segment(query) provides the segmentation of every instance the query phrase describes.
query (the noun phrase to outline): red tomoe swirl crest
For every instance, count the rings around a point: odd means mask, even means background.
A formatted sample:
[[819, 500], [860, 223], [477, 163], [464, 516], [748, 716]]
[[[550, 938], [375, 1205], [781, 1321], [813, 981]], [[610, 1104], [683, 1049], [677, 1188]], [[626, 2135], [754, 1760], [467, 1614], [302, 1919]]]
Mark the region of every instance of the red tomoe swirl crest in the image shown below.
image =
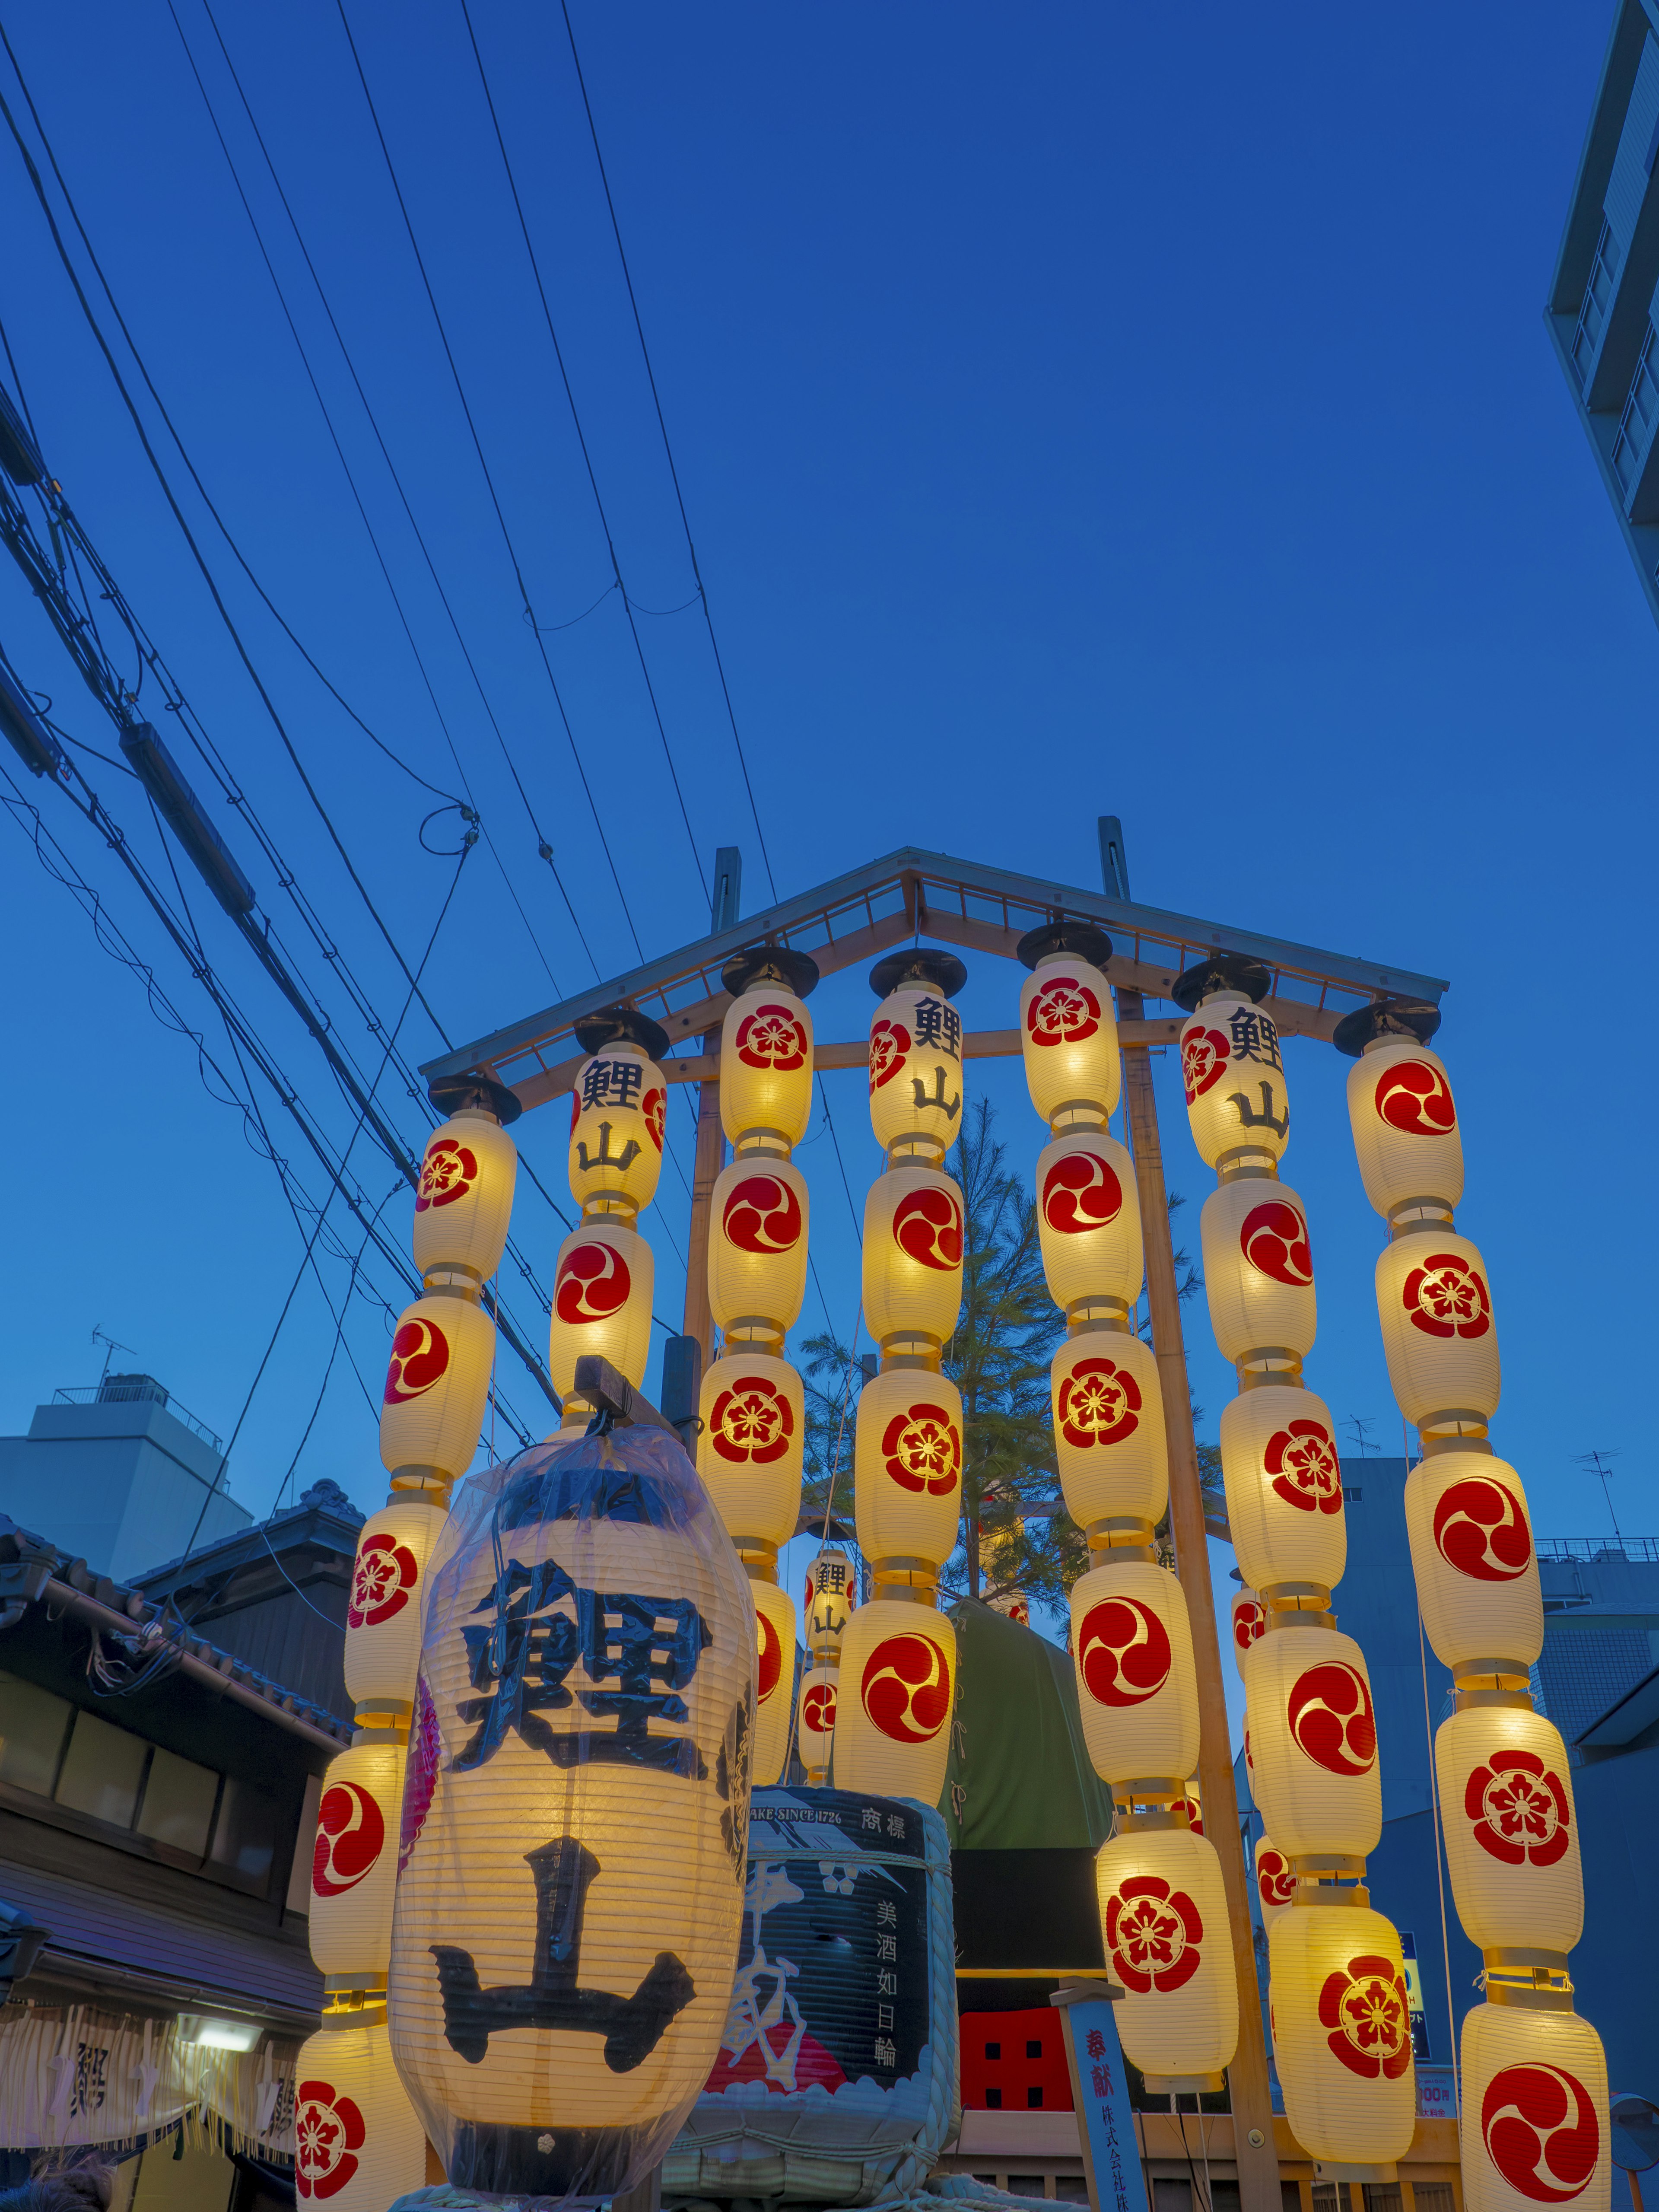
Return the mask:
[[1137, 1378], [1107, 1357], [1080, 1358], [1061, 1382], [1057, 1399], [1056, 1419], [1065, 1441], [1079, 1449], [1121, 1442], [1136, 1431], [1144, 1401]]
[[959, 1427], [945, 1407], [931, 1403], [918, 1403], [892, 1416], [884, 1433], [881, 1448], [887, 1474], [902, 1488], [914, 1494], [946, 1495], [957, 1486], [962, 1460], [962, 1441]]
[[1485, 1582], [1510, 1582], [1525, 1573], [1534, 1556], [1528, 1521], [1518, 1496], [1495, 1476], [1483, 1475], [1453, 1482], [1436, 1504], [1432, 1524], [1435, 1546], [1450, 1567], [1470, 1578]]
[[1025, 1018], [1027, 1034], [1036, 1047], [1049, 1047], [1082, 1042], [1100, 1030], [1101, 1003], [1093, 989], [1079, 979], [1067, 976], [1049, 976], [1029, 1002]]
[[1571, 1847], [1571, 1811], [1564, 1784], [1537, 1754], [1521, 1748], [1502, 1750], [1471, 1773], [1466, 1786], [1464, 1808], [1477, 1841], [1490, 1856], [1505, 1865], [1547, 1867], [1559, 1863]]
[[1532, 2063], [1505, 2067], [1493, 2075], [1481, 2101], [1481, 2132], [1486, 2152], [1502, 2179], [1521, 2195], [1540, 2204], [1561, 2204], [1578, 2197], [1594, 2175], [1601, 2151], [1599, 2123], [1592, 2095], [1575, 2075], [1557, 2066]]
[[871, 1095], [901, 1073], [913, 1042], [907, 1029], [900, 1023], [885, 1018], [875, 1023], [871, 1032], [869, 1052], [869, 1088]]
[[1443, 1253], [1431, 1255], [1408, 1273], [1402, 1288], [1402, 1304], [1413, 1327], [1440, 1340], [1456, 1337], [1471, 1341], [1485, 1336], [1492, 1328], [1490, 1296], [1483, 1277], [1461, 1255]]
[[907, 1632], [885, 1638], [874, 1648], [865, 1665], [860, 1688], [865, 1711], [874, 1726], [892, 1741], [914, 1744], [927, 1742], [935, 1738], [949, 1717], [951, 1698], [950, 1666], [942, 1647], [924, 1632]]
[[1109, 1159], [1097, 1152], [1078, 1150], [1065, 1154], [1053, 1164], [1043, 1178], [1042, 1202], [1044, 1220], [1052, 1231], [1075, 1235], [1103, 1227], [1116, 1219], [1123, 1205], [1122, 1185]]
[[891, 1231], [894, 1241], [908, 1257], [935, 1271], [951, 1272], [962, 1266], [963, 1249], [963, 1218], [960, 1206], [951, 1191], [933, 1185], [915, 1190], [900, 1200], [892, 1217]]
[[372, 1794], [357, 1783], [341, 1779], [324, 1790], [319, 1808], [319, 1825], [313, 1855], [312, 1885], [315, 1893], [325, 1898], [343, 1894], [366, 1877], [379, 1860], [386, 1838], [384, 1815]]
[[1085, 1686], [1097, 1703], [1107, 1707], [1127, 1708], [1141, 1704], [1164, 1688], [1173, 1664], [1170, 1638], [1163, 1621], [1151, 1607], [1129, 1596], [1113, 1595], [1092, 1606], [1082, 1620], [1077, 1639], [1078, 1667]]
[[804, 1221], [799, 1199], [791, 1184], [780, 1176], [758, 1173], [738, 1182], [726, 1198], [722, 1216], [722, 1231], [727, 1241], [738, 1249], [758, 1255], [791, 1251], [801, 1237]]
[[1264, 1467], [1274, 1493], [1298, 1510], [1328, 1515], [1339, 1514], [1344, 1507], [1339, 1458], [1328, 1431], [1316, 1419], [1296, 1420], [1270, 1437], [1264, 1456]]
[[1290, 1287], [1310, 1287], [1314, 1280], [1307, 1224], [1298, 1207], [1285, 1198], [1260, 1203], [1247, 1214], [1240, 1230], [1240, 1248], [1249, 1264], [1269, 1279]]
[[354, 1565], [352, 1589], [349, 1602], [348, 1626], [353, 1629], [379, 1625], [404, 1612], [418, 1581], [418, 1565], [412, 1550], [384, 1530], [362, 1540]]
[[1283, 1906], [1291, 1903], [1295, 1894], [1297, 1876], [1284, 1855], [1276, 1850], [1267, 1850], [1261, 1853], [1255, 1864], [1259, 1893], [1264, 1906]]
[[1321, 1990], [1318, 2009], [1321, 2023], [1330, 2031], [1327, 2039], [1330, 2051], [1348, 2070], [1364, 2080], [1397, 2080], [1411, 2066], [1413, 2053], [1407, 1990], [1402, 1974], [1385, 1954], [1364, 1954], [1351, 1959], [1346, 1970], [1330, 1973]]
[[793, 1072], [805, 1066], [809, 1046], [803, 1023], [787, 1005], [766, 1004], [753, 1009], [739, 1024], [734, 1044], [738, 1059], [750, 1066], [780, 1073]]
[[782, 1644], [778, 1630], [768, 1615], [757, 1607], [756, 1612], [757, 1661], [757, 1697], [758, 1705], [764, 1705], [776, 1689], [782, 1674]]
[[1324, 1662], [1305, 1671], [1292, 1686], [1286, 1713], [1292, 1737], [1310, 1760], [1332, 1774], [1346, 1777], [1364, 1775], [1376, 1761], [1376, 1735], [1370, 1692], [1362, 1674], [1343, 1661]]
[[642, 1102], [642, 1110], [649, 1138], [659, 1154], [662, 1152], [665, 1141], [666, 1111], [666, 1093], [664, 1088], [653, 1088], [646, 1093]]
[[434, 1140], [428, 1147], [424, 1157], [416, 1204], [416, 1213], [453, 1203], [467, 1194], [478, 1174], [477, 1157], [471, 1150], [452, 1138]]
[[821, 1681], [809, 1684], [803, 1697], [801, 1711], [801, 1726], [824, 1735], [832, 1732], [836, 1725], [836, 1687], [833, 1683]]
[[431, 1319], [417, 1316], [404, 1322], [394, 1334], [384, 1392], [384, 1404], [392, 1405], [410, 1402], [431, 1389], [445, 1375], [450, 1363], [451, 1349], [447, 1334]]
[[1231, 1056], [1229, 1041], [1220, 1030], [1202, 1026], [1188, 1030], [1182, 1038], [1182, 1066], [1186, 1100], [1189, 1106], [1210, 1091], [1225, 1071]]
[[1267, 1632], [1266, 1607], [1255, 1596], [1242, 1596], [1235, 1600], [1232, 1609], [1233, 1638], [1237, 1652], [1242, 1656]]
[[1193, 1899], [1162, 1877], [1145, 1874], [1127, 1879], [1106, 1904], [1105, 1941], [1124, 1985], [1138, 1994], [1176, 1991], [1191, 1979], [1202, 1961], [1198, 1947], [1204, 1936], [1203, 1922]]
[[731, 1464], [770, 1465], [783, 1457], [789, 1449], [795, 1427], [793, 1410], [787, 1393], [766, 1376], [741, 1375], [719, 1394], [710, 1411], [708, 1431], [711, 1447], [719, 1457]]
[[366, 2142], [367, 2129], [358, 2104], [321, 2079], [308, 2078], [298, 2083], [295, 2094], [295, 2185], [299, 2198], [326, 2201], [347, 2186], [357, 2172], [360, 2161], [356, 2154]]
[[577, 1245], [565, 1254], [556, 1273], [553, 1307], [560, 1320], [568, 1323], [584, 1324], [609, 1318], [623, 1308], [631, 1291], [631, 1274], [623, 1254], [611, 1244], [596, 1242]]
[[1375, 1107], [1379, 1118], [1390, 1127], [1407, 1133], [1435, 1135], [1449, 1133], [1457, 1124], [1450, 1089], [1442, 1071], [1425, 1062], [1408, 1059], [1385, 1068], [1375, 1089]]

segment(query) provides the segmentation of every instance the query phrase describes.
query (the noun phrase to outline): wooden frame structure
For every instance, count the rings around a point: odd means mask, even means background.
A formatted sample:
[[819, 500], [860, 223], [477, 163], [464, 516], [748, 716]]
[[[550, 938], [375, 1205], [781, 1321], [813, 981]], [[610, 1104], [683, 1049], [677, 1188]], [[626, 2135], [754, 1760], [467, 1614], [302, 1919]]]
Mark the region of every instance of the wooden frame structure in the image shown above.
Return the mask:
[[[1012, 960], [1025, 932], [1062, 916], [1104, 927], [1115, 947], [1106, 971], [1116, 992], [1129, 1146], [1134, 1161], [1145, 1244], [1148, 1304], [1170, 1443], [1170, 1529], [1192, 1621], [1201, 1720], [1199, 1780], [1207, 1827], [1222, 1863], [1240, 1997], [1240, 2043], [1229, 2074], [1241, 2212], [1281, 2212], [1280, 2179], [1240, 1828], [1150, 1054], [1177, 1040], [1184, 1015], [1147, 1015], [1147, 1000], [1168, 1002], [1180, 970], [1217, 951], [1249, 955], [1268, 968], [1273, 984], [1265, 1005], [1283, 1033], [1331, 1042], [1340, 1016], [1388, 995], [1438, 1002], [1445, 981], [1136, 902], [1128, 897], [1121, 830], [1115, 817], [1099, 820], [1103, 891], [1091, 892], [908, 847], [740, 921], [731, 896], [708, 936], [503, 1028], [422, 1067], [428, 1080], [478, 1073], [512, 1088], [527, 1110], [568, 1092], [585, 1056], [575, 1046], [576, 1021], [623, 1001], [661, 1024], [673, 1045], [693, 1044], [661, 1062], [668, 1079], [701, 1085], [684, 1329], [709, 1354], [707, 1264], [709, 1194], [725, 1158], [718, 1106], [720, 1025], [731, 1000], [720, 975], [732, 954], [763, 943], [810, 953], [823, 975], [841, 971], [920, 937]], [[1014, 1028], [963, 1033], [963, 1059], [1018, 1055], [1020, 1033]], [[823, 1071], [867, 1066], [867, 1041], [818, 1042], [815, 1066]]]

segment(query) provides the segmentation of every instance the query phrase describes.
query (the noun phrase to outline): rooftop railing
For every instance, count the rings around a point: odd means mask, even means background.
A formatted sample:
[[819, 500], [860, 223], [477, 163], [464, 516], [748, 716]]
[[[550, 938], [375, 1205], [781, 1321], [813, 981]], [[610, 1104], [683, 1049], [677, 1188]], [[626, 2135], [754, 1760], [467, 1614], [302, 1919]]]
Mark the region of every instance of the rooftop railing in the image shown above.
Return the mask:
[[158, 1385], [146, 1378], [141, 1382], [106, 1381], [100, 1385], [61, 1387], [53, 1392], [53, 1404], [82, 1405], [148, 1401], [158, 1403], [209, 1446], [217, 1455], [223, 1456], [222, 1439]]
[[1621, 1557], [1632, 1562], [1659, 1564], [1659, 1540], [1650, 1538], [1539, 1538], [1534, 1539], [1537, 1555], [1541, 1560], [1579, 1560], [1589, 1562]]

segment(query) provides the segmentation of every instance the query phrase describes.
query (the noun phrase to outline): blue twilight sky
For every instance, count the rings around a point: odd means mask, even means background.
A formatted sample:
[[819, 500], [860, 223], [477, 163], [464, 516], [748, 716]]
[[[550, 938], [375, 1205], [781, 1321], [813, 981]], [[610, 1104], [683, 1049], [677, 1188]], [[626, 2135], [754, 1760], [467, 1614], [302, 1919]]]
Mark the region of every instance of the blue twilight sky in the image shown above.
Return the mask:
[[[1648, 948], [1658, 643], [1540, 320], [1607, 28], [1607, 7], [575, 6], [574, 26], [779, 890], [805, 887], [907, 841], [1086, 885], [1097, 883], [1095, 817], [1121, 817], [1142, 899], [1451, 979], [1442, 1039], [1467, 1131], [1461, 1225], [1491, 1262], [1506, 1365], [1498, 1449], [1522, 1468], [1545, 1533], [1605, 1528], [1601, 1490], [1572, 1463], [1591, 1447], [1619, 1453], [1613, 1493], [1626, 1532], [1651, 1534], [1652, 1141]], [[262, 586], [343, 695], [404, 763], [447, 796], [464, 772], [489, 836], [469, 860], [428, 971], [433, 1005], [457, 1042], [593, 979], [537, 841], [543, 835], [605, 974], [636, 957], [389, 182], [337, 7], [219, 0], [216, 20], [530, 805], [520, 799], [198, 0], [174, 1], [418, 647], [416, 664], [165, 0], [18, 11], [7, 27], [128, 327], [198, 472]], [[706, 927], [697, 864], [734, 841], [745, 858], [745, 906], [765, 883], [562, 24], [556, 9], [474, 0], [472, 15], [690, 815], [690, 837], [611, 579], [607, 549], [509, 198], [459, 0], [350, 0], [350, 23], [599, 818], [647, 952]], [[217, 1431], [234, 1429], [294, 1276], [301, 1245], [271, 1168], [9, 818], [0, 818], [10, 1129], [0, 1428], [94, 1375], [100, 1324]], [[374, 923], [338, 861], [208, 598], [58, 263], [9, 134], [0, 131], [0, 309], [53, 471], [374, 1006], [395, 1015], [402, 990]], [[296, 747], [398, 944], [425, 943], [453, 865], [439, 801], [377, 751], [284, 640], [207, 514], [100, 310], [170, 477]], [[1323, 1323], [1308, 1380], [1399, 1450], [1370, 1280], [1381, 1228], [1363, 1200], [1333, 1053], [1293, 1043], [1296, 1121], [1285, 1176], [1308, 1200]], [[235, 1493], [267, 1510], [313, 1415], [335, 1324], [310, 1280], [301, 1285], [240, 1430]], [[197, 883], [185, 885], [209, 955], [305, 1097], [337, 1133], [349, 1127], [315, 1049]], [[100, 842], [50, 790], [46, 823], [223, 1060], [204, 998]], [[0, 564], [0, 643], [74, 736], [108, 750], [112, 736], [9, 562]], [[328, 1474], [371, 1507], [382, 1492], [372, 1413], [345, 1359], [337, 1361], [295, 1481]], [[814, 1249], [832, 1320], [844, 1332], [857, 1305], [856, 1246], [834, 1152], [818, 1126], [800, 1154], [814, 1196]], [[659, 1308], [678, 1323], [690, 1115], [675, 1101], [678, 1170], [650, 1224]], [[306, 938], [276, 873], [193, 756], [179, 746], [307, 974], [328, 966]], [[879, 1167], [856, 1074], [829, 1079], [853, 1194]], [[1209, 1179], [1190, 1147], [1168, 1063], [1158, 1078], [1189, 1237]], [[1042, 1133], [1013, 1066], [977, 1069], [1028, 1164]], [[157, 836], [126, 777], [90, 761], [94, 781], [165, 879]], [[388, 1325], [377, 1296], [351, 1308], [345, 1340], [374, 1396]], [[1018, 976], [975, 962], [963, 1011], [974, 1026], [1010, 1019]], [[521, 1124], [524, 1150], [562, 1201], [562, 1108]], [[825, 984], [819, 1035], [856, 1035], [871, 1000], [860, 975]], [[1207, 1434], [1231, 1388], [1200, 1310], [1191, 1315]], [[561, 1225], [522, 1184], [518, 1228], [549, 1280]], [[320, 981], [343, 1041], [378, 1065], [378, 1048], [334, 981]], [[308, 1192], [318, 1173], [266, 1095], [275, 1136]], [[380, 1199], [392, 1172], [360, 1143], [353, 1164]], [[416, 1060], [441, 1048], [418, 1009], [404, 1041]], [[502, 1385], [522, 1415], [536, 1395], [508, 1361]]]

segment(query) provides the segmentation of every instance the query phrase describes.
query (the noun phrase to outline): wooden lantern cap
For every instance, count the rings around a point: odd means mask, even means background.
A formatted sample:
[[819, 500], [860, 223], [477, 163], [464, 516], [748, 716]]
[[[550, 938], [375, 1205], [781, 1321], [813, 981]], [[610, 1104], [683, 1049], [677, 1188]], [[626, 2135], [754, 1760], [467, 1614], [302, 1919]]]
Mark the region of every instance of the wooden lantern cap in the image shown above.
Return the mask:
[[617, 1042], [629, 1042], [640, 1048], [654, 1061], [666, 1055], [670, 1042], [666, 1030], [631, 1006], [619, 1004], [592, 1012], [573, 1023], [576, 1041], [585, 1053], [593, 1054]]
[[1169, 994], [1175, 1003], [1188, 1013], [1194, 1012], [1204, 998], [1224, 989], [1241, 992], [1257, 1003], [1267, 996], [1271, 988], [1271, 973], [1263, 963], [1248, 955], [1215, 951], [1180, 974]]
[[480, 1109], [491, 1114], [503, 1127], [517, 1120], [524, 1109], [514, 1091], [479, 1073], [434, 1078], [428, 1086], [428, 1097], [433, 1106], [447, 1117], [463, 1109]]
[[780, 945], [764, 945], [748, 948], [731, 957], [721, 968], [722, 988], [735, 999], [761, 981], [772, 981], [781, 984], [803, 1000], [815, 988], [821, 974], [817, 964], [809, 955]]
[[966, 965], [955, 955], [937, 946], [915, 945], [883, 957], [869, 971], [870, 984], [878, 997], [883, 1000], [906, 983], [923, 983], [939, 991], [947, 999], [954, 997], [967, 981]]
[[1034, 969], [1042, 958], [1054, 954], [1069, 954], [1103, 970], [1112, 955], [1112, 941], [1108, 934], [1094, 924], [1056, 915], [1052, 921], [1026, 933], [1015, 946], [1016, 956], [1029, 969]]
[[1351, 1057], [1359, 1058], [1369, 1044], [1388, 1036], [1409, 1036], [1425, 1046], [1442, 1024], [1441, 1008], [1429, 1001], [1387, 995], [1343, 1017], [1336, 1024], [1332, 1039], [1338, 1049]]

